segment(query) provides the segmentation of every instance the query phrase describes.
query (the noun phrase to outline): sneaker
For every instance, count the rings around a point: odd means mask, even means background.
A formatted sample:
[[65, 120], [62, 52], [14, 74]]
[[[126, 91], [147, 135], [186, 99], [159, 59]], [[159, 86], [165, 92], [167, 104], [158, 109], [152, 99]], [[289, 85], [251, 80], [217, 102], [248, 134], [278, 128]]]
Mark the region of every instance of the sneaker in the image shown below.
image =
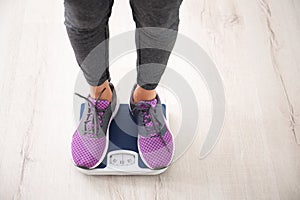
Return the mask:
[[169, 166], [172, 160], [174, 153], [174, 141], [173, 136], [167, 124], [163, 113], [162, 106], [160, 99], [158, 95], [152, 100], [145, 101], [141, 101], [137, 103], [134, 103], [133, 98], [133, 93], [137, 85], [135, 85], [131, 93], [130, 104], [129, 108], [131, 115], [133, 119], [137, 125], [138, 129], [138, 147], [141, 158], [147, 167], [151, 169], [161, 169]]
[[76, 166], [87, 169], [92, 169], [98, 166], [103, 160], [106, 154], [108, 148], [109, 140], [109, 126], [118, 109], [117, 98], [114, 87], [110, 82], [110, 87], [113, 94], [111, 102], [104, 100], [100, 100], [101, 96], [105, 89], [101, 92], [97, 99], [93, 99], [91, 96], [85, 97], [76, 93], [75, 94], [82, 98], [86, 100], [80, 123], [73, 136], [72, 141], [71, 148], [73, 161]]

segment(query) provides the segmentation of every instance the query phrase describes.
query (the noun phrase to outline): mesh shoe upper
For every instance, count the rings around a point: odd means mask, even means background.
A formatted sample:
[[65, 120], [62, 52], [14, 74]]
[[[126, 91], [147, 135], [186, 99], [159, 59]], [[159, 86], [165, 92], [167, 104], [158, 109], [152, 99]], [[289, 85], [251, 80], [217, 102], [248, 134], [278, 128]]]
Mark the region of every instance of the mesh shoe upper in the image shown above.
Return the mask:
[[166, 167], [171, 163], [173, 157], [174, 151], [174, 141], [173, 136], [170, 130], [167, 126], [165, 118], [163, 114], [162, 106], [159, 98], [157, 94], [155, 99], [148, 101], [141, 101], [137, 103], [134, 103], [131, 97], [130, 105], [131, 113], [137, 125], [138, 129], [138, 145], [141, 157], [147, 166], [152, 169], [158, 169]]
[[[78, 94], [76, 94], [86, 100], [81, 120], [73, 136], [71, 147], [74, 164], [80, 167], [90, 169], [99, 165], [105, 156], [108, 144], [108, 136], [107, 134], [108, 126], [112, 116], [112, 114], [116, 106], [116, 96], [114, 90], [111, 104], [108, 100], [94, 99], [90, 97], [86, 98]], [[99, 97], [102, 95], [100, 93]]]

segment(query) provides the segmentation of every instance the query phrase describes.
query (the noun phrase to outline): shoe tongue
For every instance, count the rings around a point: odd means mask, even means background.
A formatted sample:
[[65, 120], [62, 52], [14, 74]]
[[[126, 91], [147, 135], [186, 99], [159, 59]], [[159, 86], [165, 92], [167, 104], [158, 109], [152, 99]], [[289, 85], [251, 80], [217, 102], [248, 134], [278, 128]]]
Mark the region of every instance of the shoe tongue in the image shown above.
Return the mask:
[[95, 99], [91, 97], [89, 97], [89, 100], [95, 105], [97, 101], [97, 104], [97, 108], [100, 109], [104, 109], [108, 108], [108, 107], [110, 103], [108, 100], [100, 100], [102, 99], [98, 100], [98, 101]]
[[147, 100], [141, 101], [148, 104], [152, 106], [152, 108], [155, 108], [157, 104], [157, 99], [155, 98], [152, 100]]

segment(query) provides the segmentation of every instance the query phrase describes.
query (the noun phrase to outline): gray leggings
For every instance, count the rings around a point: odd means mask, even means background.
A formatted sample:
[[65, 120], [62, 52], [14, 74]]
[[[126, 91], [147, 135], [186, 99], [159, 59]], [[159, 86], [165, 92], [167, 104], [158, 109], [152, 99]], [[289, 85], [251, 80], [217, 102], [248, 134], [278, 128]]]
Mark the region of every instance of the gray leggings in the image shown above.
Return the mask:
[[[179, 22], [179, 10], [182, 0], [130, 0], [130, 5], [132, 9], [133, 17], [136, 24], [136, 37], [135, 37], [137, 49], [137, 83], [143, 88], [148, 90], [155, 89], [163, 74], [173, 47], [176, 40]], [[78, 63], [83, 72], [88, 83], [92, 86], [99, 86], [105, 81], [110, 79], [108, 58], [108, 44], [109, 32], [108, 23], [113, 3], [113, 0], [64, 0], [65, 10], [65, 23], [68, 35]], [[160, 48], [143, 48], [140, 44], [145, 44], [159, 43], [162, 47]], [[147, 27], [157, 27], [164, 31], [153, 31]], [[93, 53], [97, 56], [90, 56], [95, 49], [98, 49]]]

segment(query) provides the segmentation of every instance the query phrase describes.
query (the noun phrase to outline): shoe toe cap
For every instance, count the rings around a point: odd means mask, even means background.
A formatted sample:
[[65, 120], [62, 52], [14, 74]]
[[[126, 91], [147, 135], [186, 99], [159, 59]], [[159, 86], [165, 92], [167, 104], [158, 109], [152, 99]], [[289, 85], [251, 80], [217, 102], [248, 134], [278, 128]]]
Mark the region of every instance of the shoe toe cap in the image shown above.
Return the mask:
[[106, 139], [105, 137], [99, 138], [92, 138], [80, 135], [77, 131], [76, 131], [73, 136], [71, 147], [74, 164], [80, 167], [87, 168], [94, 168], [103, 156], [105, 148], [106, 148]]
[[149, 168], [154, 169], [160, 169], [169, 166], [172, 160], [174, 152], [174, 142], [172, 136], [168, 131], [163, 137], [166, 143], [166, 145], [163, 143], [160, 137], [147, 138], [141, 137], [139, 139], [139, 147], [141, 155], [145, 163]]

